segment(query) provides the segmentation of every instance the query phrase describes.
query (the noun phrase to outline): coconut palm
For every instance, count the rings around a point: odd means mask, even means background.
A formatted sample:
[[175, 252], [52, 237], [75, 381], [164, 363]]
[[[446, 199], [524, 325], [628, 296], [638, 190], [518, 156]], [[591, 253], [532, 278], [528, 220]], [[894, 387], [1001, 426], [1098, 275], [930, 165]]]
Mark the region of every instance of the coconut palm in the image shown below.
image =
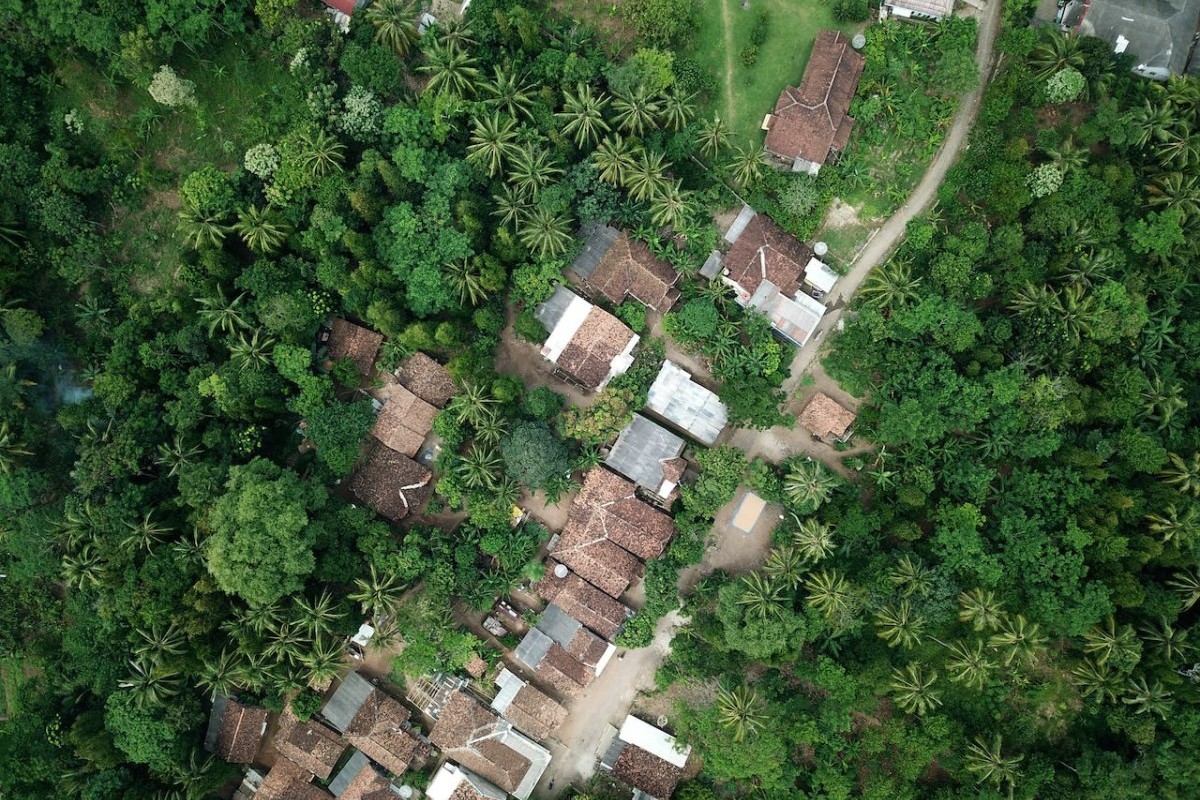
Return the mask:
[[764, 570], [770, 577], [773, 583], [794, 591], [800, 584], [807, 566], [807, 561], [801, 550], [793, 545], [785, 545], [773, 549], [764, 565]]
[[461, 387], [461, 391], [451, 401], [448, 408], [458, 423], [477, 427], [483, 419], [492, 414], [498, 402], [483, 385], [474, 383], [465, 383]]
[[783, 479], [783, 491], [789, 502], [800, 508], [817, 509], [830, 498], [839, 480], [819, 462], [809, 458], [794, 464]]
[[511, 160], [507, 179], [520, 191], [531, 197], [536, 197], [541, 190], [563, 174], [563, 170], [549, 149], [527, 146], [516, 151]]
[[764, 150], [760, 147], [748, 149], [738, 148], [734, 157], [729, 165], [730, 175], [736, 186], [740, 188], [745, 188], [760, 178], [764, 167], [763, 160]]
[[893, 258], [879, 269], [875, 270], [860, 291], [859, 295], [865, 306], [881, 310], [904, 306], [917, 301], [921, 281], [919, 277], [913, 277], [910, 264], [904, 260]]
[[176, 670], [167, 666], [142, 657], [130, 660], [131, 673], [128, 677], [118, 682], [119, 687], [131, 692], [137, 704], [141, 706], [152, 705], [160, 705], [177, 695], [181, 687], [182, 679]]
[[1192, 132], [1191, 126], [1185, 120], [1177, 120], [1166, 129], [1164, 137], [1154, 150], [1155, 155], [1163, 166], [1171, 170], [1187, 170], [1196, 166], [1200, 161], [1200, 146]]
[[911, 649], [921, 643], [925, 625], [925, 619], [913, 611], [910, 600], [906, 597], [896, 604], [882, 607], [874, 614], [878, 636], [886, 641], [890, 647], [902, 646], [906, 649]]
[[648, 92], [642, 84], [633, 90], [616, 93], [612, 105], [614, 112], [614, 122], [619, 129], [633, 136], [640, 136], [655, 127], [655, 122], [662, 109], [661, 103]]
[[180, 468], [193, 462], [203, 451], [199, 445], [190, 446], [185, 444], [181, 435], [177, 434], [170, 443], [158, 445], [155, 463], [168, 468], [168, 477], [173, 477], [177, 475]]
[[447, 280], [452, 289], [459, 295], [461, 305], [477, 306], [487, 298], [487, 292], [483, 285], [481, 273], [475, 266], [472, 259], [464, 258], [445, 265], [444, 270]]
[[857, 607], [857, 602], [852, 586], [842, 573], [834, 569], [823, 569], [810, 575], [805, 581], [806, 601], [821, 613], [825, 620], [835, 629], [847, 627], [853, 620]]
[[1072, 669], [1072, 681], [1086, 699], [1094, 696], [1101, 702], [1105, 701], [1116, 702], [1121, 694], [1122, 688], [1120, 674], [1110, 666], [1088, 658]]
[[300, 624], [290, 620], [285, 620], [273, 627], [269, 632], [269, 641], [263, 652], [267, 656], [278, 662], [297, 662], [303, 650], [311, 641]]
[[510, 66], [495, 65], [493, 69], [493, 78], [482, 83], [483, 92], [486, 97], [485, 104], [493, 108], [503, 111], [512, 118], [522, 115], [528, 118], [532, 118], [530, 94], [534, 87], [530, 84], [523, 81], [523, 77]]
[[945, 664], [951, 680], [969, 688], [982, 689], [987, 683], [997, 664], [989, 657], [982, 641], [976, 641], [970, 645], [962, 641], [957, 641], [949, 647], [948, 658]]
[[439, 21], [436, 28], [438, 38], [444, 44], [466, 49], [476, 46], [478, 42], [474, 35], [474, 31], [468, 20], [452, 17], [443, 21]]
[[171, 545], [171, 549], [175, 557], [186, 564], [199, 565], [203, 557], [203, 538], [198, 530], [193, 529], [191, 533], [182, 537]]
[[977, 783], [990, 784], [999, 792], [1006, 784], [1011, 799], [1016, 781], [1022, 776], [1017, 768], [1024, 756], [1004, 756], [1002, 750], [1002, 737], [997, 733], [990, 744], [979, 736], [969, 744], [964, 755], [964, 764], [967, 770], [976, 777]]
[[833, 532], [831, 527], [811, 518], [802, 521], [793, 513], [792, 518], [797, 527], [792, 536], [792, 542], [807, 561], [814, 564], [833, 553], [834, 547]]
[[97, 586], [101, 584], [106, 575], [106, 563], [99, 551], [92, 543], [86, 543], [74, 553], [63, 556], [61, 563], [61, 570], [64, 582], [69, 586], [80, 589]]
[[148, 628], [140, 628], [135, 631], [141, 640], [133, 649], [135, 655], [146, 658], [152, 661], [157, 661], [170, 656], [179, 656], [186, 652], [186, 641], [183, 631], [173, 622], [164, 627], [155, 623]]
[[418, 24], [419, 10], [413, 0], [378, 0], [367, 7], [366, 12], [367, 19], [376, 29], [374, 40], [392, 51], [397, 56], [403, 58], [407, 56], [418, 40]]
[[310, 649], [299, 657], [300, 664], [307, 670], [307, 678], [310, 683], [321, 684], [338, 676], [340, 672], [345, 659], [345, 649], [339, 640], [330, 636], [321, 636], [316, 639]]
[[185, 242], [197, 250], [206, 247], [220, 247], [231, 228], [223, 222], [223, 216], [218, 214], [204, 214], [191, 209], [186, 209], [179, 212], [179, 232]]
[[501, 171], [505, 162], [510, 161], [520, 153], [520, 148], [516, 145], [517, 133], [516, 121], [511, 116], [503, 116], [497, 111], [493, 111], [490, 115], [477, 119], [470, 140], [471, 144], [467, 148], [467, 160], [480, 165], [486, 169], [489, 177], [493, 177]]
[[659, 196], [667, 183], [664, 177], [665, 167], [664, 163], [665, 157], [662, 153], [642, 150], [635, 159], [633, 166], [625, 171], [622, 183], [633, 199], [640, 201], [646, 201]]
[[1187, 642], [1188, 630], [1176, 627], [1165, 617], [1160, 617], [1157, 622], [1149, 622], [1141, 624], [1138, 629], [1144, 642], [1160, 654], [1169, 663], [1173, 663], [1187, 655], [1194, 648]]
[[1194, 453], [1187, 459], [1175, 453], [1167, 454], [1172, 465], [1158, 474], [1166, 483], [1185, 493], [1190, 493], [1194, 497], [1200, 497], [1200, 451]]
[[932, 670], [926, 670], [915, 663], [911, 663], [902, 668], [893, 669], [889, 686], [896, 704], [907, 713], [923, 715], [941, 706], [940, 692], [933, 688], [937, 680], [937, 673]]
[[998, 631], [989, 637], [988, 642], [990, 646], [1003, 651], [1003, 659], [1006, 666], [1011, 666], [1015, 663], [1031, 665], [1038, 659], [1044, 649], [1047, 639], [1040, 631], [1040, 627], [1035, 623], [1030, 622], [1021, 614], [1013, 616], [1006, 616], [1002, 621]]
[[694, 102], [696, 97], [695, 93], [683, 93], [678, 87], [674, 87], [663, 96], [661, 117], [665, 126], [668, 130], [677, 132], [683, 129], [695, 114]]
[[1144, 401], [1142, 412], [1146, 419], [1157, 424], [1157, 429], [1161, 431], [1178, 426], [1182, 420], [1177, 415], [1187, 408], [1187, 401], [1183, 395], [1183, 387], [1178, 384], [1170, 386], [1158, 375], [1151, 377], [1149, 390], [1141, 394]]
[[492, 196], [492, 200], [496, 207], [492, 214], [499, 219], [501, 226], [510, 226], [516, 228], [521, 218], [530, 208], [528, 198], [511, 186], [507, 184], [501, 188], [500, 193]]
[[604, 118], [604, 113], [610, 101], [601, 93], [595, 93], [589, 85], [578, 83], [575, 92], [564, 91], [564, 103], [563, 110], [556, 113], [557, 117], [565, 122], [561, 131], [573, 139], [579, 149], [594, 146], [600, 137], [611, 130]]
[[324, 633], [329, 633], [338, 620], [343, 618], [343, 613], [338, 610], [337, 603], [327, 589], [323, 590], [316, 598], [311, 601], [301, 595], [295, 601], [295, 607], [298, 617], [297, 621], [310, 638], [315, 638]]
[[1028, 62], [1035, 78], [1045, 80], [1061, 70], [1069, 67], [1079, 70], [1085, 63], [1085, 58], [1080, 49], [1078, 36], [1073, 33], [1065, 36], [1052, 26], [1047, 26], [1043, 31], [1039, 42], [1030, 53]]
[[1132, 707], [1136, 714], [1154, 714], [1164, 719], [1173, 706], [1172, 693], [1166, 689], [1160, 681], [1156, 680], [1149, 684], [1143, 676], [1130, 680], [1125, 695], [1122, 699], [1123, 703]]
[[430, 75], [426, 88], [428, 92], [441, 93], [460, 98], [469, 97], [474, 91], [474, 87], [479, 75], [477, 60], [458, 44], [447, 43], [443, 40], [434, 40], [426, 50], [426, 63], [418, 69]]
[[1166, 585], [1172, 587], [1182, 598], [1182, 611], [1189, 611], [1200, 599], [1200, 570], [1193, 569], [1174, 573], [1173, 578], [1166, 581]]
[[761, 620], [765, 620], [778, 615], [783, 611], [784, 598], [782, 585], [773, 581], [767, 576], [758, 572], [753, 572], [744, 576], [741, 581], [742, 592], [736, 603], [746, 608], [748, 613]]
[[482, 420], [475, 428], [475, 440], [485, 445], [492, 447], [497, 446], [507, 431], [507, 421], [496, 414], [490, 414]]
[[1088, 147], [1076, 145], [1073, 137], [1069, 136], [1056, 146], [1047, 150], [1047, 155], [1051, 163], [1059, 167], [1065, 175], [1082, 169], [1087, 166], [1089, 155]]
[[928, 594], [932, 588], [934, 573], [923, 561], [908, 554], [903, 554], [888, 574], [889, 581], [899, 589], [904, 597], [910, 597], [915, 594], [923, 596]]
[[1009, 307], [1012, 311], [1021, 316], [1058, 316], [1062, 314], [1063, 308], [1059, 292], [1051, 286], [1027, 284], [1015, 293]]
[[237, 338], [229, 347], [230, 353], [230, 360], [236, 365], [244, 368], [257, 367], [264, 367], [270, 365], [276, 339], [270, 336], [262, 336], [262, 329], [255, 329], [251, 337], [247, 338], [245, 332], [238, 333]]
[[997, 600], [993, 591], [980, 588], [976, 588], [960, 594], [957, 599], [959, 607], [958, 617], [960, 621], [970, 623], [975, 631], [993, 631], [998, 628], [1005, 616], [1002, 602]]
[[692, 207], [690, 192], [682, 190], [680, 181], [667, 182], [664, 188], [651, 201], [650, 210], [652, 223], [661, 227], [669, 227], [675, 230], [679, 230], [684, 227]]
[[150, 551], [154, 545], [160, 542], [172, 531], [171, 527], [155, 522], [152, 518], [152, 513], [147, 511], [140, 520], [133, 522], [125, 521], [125, 526], [130, 532], [122, 541], [121, 548], [129, 553], [138, 550]]
[[1200, 218], [1200, 175], [1194, 174], [1186, 175], [1176, 170], [1159, 174], [1152, 178], [1146, 186], [1148, 203], [1152, 206], [1182, 211], [1185, 220]]
[[558, 256], [565, 252], [570, 245], [572, 224], [570, 218], [564, 214], [555, 214], [548, 209], [536, 208], [533, 211], [526, 213], [519, 223], [518, 235], [522, 243], [531, 251], [542, 258]]
[[9, 422], [0, 423], [0, 473], [8, 475], [21, 458], [33, 456], [33, 452], [28, 447], [11, 428]]
[[263, 254], [275, 251], [286, 239], [289, 229], [269, 207], [261, 208], [251, 205], [239, 212], [238, 220], [233, 226], [248, 247], [257, 253]]
[[1178, 111], [1172, 104], [1164, 103], [1147, 98], [1142, 105], [1130, 112], [1129, 120], [1133, 135], [1131, 141], [1137, 147], [1144, 148], [1149, 145], [1159, 143], [1167, 139], [1173, 127], [1178, 120]]
[[1181, 512], [1175, 503], [1168, 504], [1163, 514], [1149, 514], [1146, 518], [1150, 531], [1158, 535], [1164, 544], [1185, 544], [1196, 540], [1200, 533], [1200, 513], [1194, 505], [1187, 505]]
[[504, 466], [500, 457], [494, 450], [480, 446], [476, 443], [462, 456], [457, 467], [457, 472], [467, 487], [473, 489], [489, 489], [494, 487], [498, 475]]
[[1132, 625], [1117, 625], [1114, 618], [1111, 614], [1103, 623], [1094, 626], [1083, 634], [1083, 651], [1095, 657], [1097, 663], [1104, 665], [1111, 662], [1118, 667], [1137, 663], [1139, 649]]
[[76, 319], [82, 327], [91, 328], [106, 325], [110, 322], [109, 315], [113, 309], [103, 305], [99, 298], [89, 294], [84, 296], [75, 306], [76, 314]]
[[635, 165], [634, 156], [638, 149], [632, 140], [626, 140], [617, 133], [601, 142], [591, 156], [593, 164], [598, 170], [601, 179], [612, 185], [618, 185], [623, 183], [626, 175]]
[[241, 329], [245, 329], [250, 327], [243, 317], [241, 304], [245, 296], [245, 291], [231, 300], [227, 299], [222, 288], [218, 287], [216, 297], [194, 298], [199, 306], [198, 315], [201, 319], [208, 322], [208, 335], [213, 336], [219, 329], [222, 333], [233, 334]]
[[748, 737], [752, 737], [764, 726], [766, 719], [764, 704], [756, 691], [743, 683], [731, 691], [723, 688], [718, 689], [716, 705], [718, 721], [722, 726], [731, 731], [735, 742], [742, 742]]
[[212, 697], [230, 694], [244, 685], [244, 676], [242, 668], [242, 660], [237, 653], [223, 649], [216, 658], [206, 660], [202, 663], [197, 679], [198, 686], [208, 691]]
[[718, 114], [704, 122], [697, 131], [697, 141], [701, 154], [712, 160], [728, 142], [728, 133], [726, 125]]
[[371, 563], [368, 577], [355, 579], [355, 591], [347, 595], [350, 600], [360, 603], [363, 613], [380, 623], [395, 617], [403, 593], [407, 584], [397, 575], [380, 575], [374, 564]]
[[201, 755], [198, 750], [193, 750], [184, 765], [171, 767], [169, 780], [175, 786], [180, 788], [181, 800], [201, 800], [212, 796], [222, 781], [221, 776], [215, 773], [217, 763], [215, 757], [210, 754]]
[[343, 166], [345, 150], [345, 145], [323, 129], [318, 129], [315, 134], [307, 131], [300, 140], [303, 146], [302, 157], [302, 163], [312, 176], [318, 178], [340, 171]]

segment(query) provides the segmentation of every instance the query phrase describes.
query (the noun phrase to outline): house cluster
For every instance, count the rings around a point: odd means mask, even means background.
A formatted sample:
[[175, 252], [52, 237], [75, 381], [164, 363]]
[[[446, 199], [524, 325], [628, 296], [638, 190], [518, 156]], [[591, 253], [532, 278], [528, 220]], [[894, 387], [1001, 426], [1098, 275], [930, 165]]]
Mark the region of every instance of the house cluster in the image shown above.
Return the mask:
[[459, 391], [446, 368], [428, 355], [419, 352], [409, 357], [393, 372], [376, 370], [376, 362], [383, 339], [382, 334], [336, 317], [320, 339], [330, 361], [349, 359], [355, 366], [365, 387], [360, 390], [369, 396], [377, 414], [360, 462], [346, 483], [354, 496], [385, 518], [397, 522], [420, 509], [432, 491], [432, 474], [428, 467], [436, 455], [437, 441], [432, 432], [434, 418]]
[[691, 746], [680, 746], [674, 737], [632, 715], [628, 715], [600, 762], [601, 767], [611, 772], [614, 777], [635, 789], [634, 800], [645, 797], [661, 800], [670, 798], [682, 776], [691, 751]]

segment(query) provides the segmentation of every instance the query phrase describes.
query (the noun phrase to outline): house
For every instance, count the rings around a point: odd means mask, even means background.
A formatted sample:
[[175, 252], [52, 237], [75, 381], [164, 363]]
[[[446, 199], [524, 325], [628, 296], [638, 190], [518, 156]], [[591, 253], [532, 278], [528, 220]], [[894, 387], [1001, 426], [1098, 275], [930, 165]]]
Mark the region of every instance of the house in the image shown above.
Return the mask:
[[335, 361], [349, 358], [355, 365], [361, 377], [369, 377], [373, 372], [378, 352], [383, 342], [383, 335], [340, 318], [332, 318], [328, 331], [322, 335], [321, 342], [326, 349], [330, 360]]
[[458, 387], [447, 368], [423, 352], [417, 352], [405, 360], [397, 371], [396, 376], [401, 385], [423, 401], [440, 409], [446, 407], [451, 399], [459, 393]]
[[392, 522], [398, 522], [422, 507], [432, 490], [432, 472], [406, 456], [396, 452], [380, 443], [375, 443], [347, 481], [348, 488], [361, 502]]
[[601, 760], [601, 766], [612, 771], [615, 778], [657, 800], [669, 800], [682, 774], [691, 751], [690, 746], [681, 748], [674, 737], [629, 714], [621, 727], [615, 740]]
[[790, 166], [791, 171], [816, 175], [823, 164], [846, 148], [854, 122], [847, 114], [865, 64], [864, 56], [852, 49], [850, 40], [844, 33], [823, 29], [817, 35], [800, 87], [786, 87], [781, 94], [772, 114], [768, 115], [763, 125], [766, 130], [765, 151]]
[[255, 800], [329, 800], [334, 796], [312, 782], [313, 774], [307, 769], [286, 758], [279, 758], [267, 774], [253, 796]]
[[550, 755], [548, 751], [519, 732], [513, 726], [461, 688], [453, 693], [440, 712], [429, 738], [446, 757], [521, 800], [527, 800], [549, 763]]
[[856, 417], [855, 413], [845, 408], [823, 392], [817, 392], [800, 414], [799, 421], [803, 427], [819, 438], [843, 442], [849, 439], [852, 432], [851, 428]]
[[633, 481], [650, 495], [655, 502], [668, 505], [675, 499], [678, 487], [686, 467], [686, 461], [681, 457], [686, 443], [683, 439], [639, 414], [634, 414], [632, 420], [621, 432], [605, 460], [606, 465]]
[[542, 356], [556, 365], [558, 371], [568, 380], [590, 391], [600, 390], [614, 377], [624, 373], [633, 363], [632, 351], [641, 338], [614, 316], [588, 302], [563, 286], [558, 286], [552, 297], [535, 310], [535, 316], [549, 332], [549, 337], [541, 349]]
[[615, 647], [599, 637], [555, 604], [549, 604], [543, 613], [538, 625], [527, 633], [512, 654], [516, 659], [560, 692], [572, 697], [601, 674], [615, 653]]
[[724, 238], [732, 244], [723, 261], [722, 281], [732, 289], [739, 305], [755, 309], [767, 316], [776, 332], [799, 346], [806, 345], [827, 308], [804, 291], [804, 274], [813, 257], [812, 250], [788, 234], [768, 217], [745, 207]]
[[399, 701], [380, 690], [357, 672], [350, 672], [322, 708], [322, 715], [333, 728], [343, 735], [347, 742], [392, 774], [400, 776], [410, 768], [419, 769], [424, 766], [430, 754], [430, 749], [409, 724], [411, 713]]
[[550, 553], [555, 559], [568, 567], [589, 583], [615, 598], [619, 598], [631, 582], [642, 574], [642, 560], [658, 557], [676, 532], [672, 518], [637, 498], [634, 484], [598, 466], [587, 473], [580, 491], [573, 500], [567, 523]]
[[584, 228], [581, 233], [586, 237], [585, 247], [568, 270], [585, 287], [617, 306], [629, 296], [663, 314], [669, 311], [679, 297], [679, 291], [673, 287], [680, 277], [671, 265], [655, 256], [644, 241], [630, 237], [627, 233], [608, 226], [594, 225]]
[[937, 21], [953, 15], [954, 7], [954, 0], [883, 0], [882, 9], [885, 15], [906, 19], [912, 19]]
[[1172, 76], [1200, 73], [1200, 58], [1194, 54], [1194, 41], [1200, 28], [1200, 0], [1158, 0], [1154, 2], [1136, 2], [1132, 0], [1071, 0], [1062, 11], [1062, 27], [1066, 30], [1075, 30], [1079, 35], [1097, 37], [1110, 43], [1117, 54], [1127, 53], [1135, 57], [1133, 71], [1138, 75], [1157, 80], [1165, 80]]
[[494, 679], [499, 691], [491, 703], [491, 708], [513, 724], [520, 730], [537, 740], [546, 740], [565, 720], [568, 712], [561, 705], [540, 690], [521, 679], [506, 668]]
[[726, 426], [728, 414], [725, 406], [715, 393], [696, 382], [688, 372], [668, 359], [664, 361], [659, 373], [648, 392], [647, 409], [696, 440], [707, 446], [712, 446]]
[[613, 641], [621, 631], [626, 621], [634, 612], [618, 600], [601, 591], [565, 566], [550, 558], [546, 564], [546, 571], [543, 577], [533, 588], [538, 595], [557, 606], [609, 641]]
[[442, 765], [424, 792], [428, 800], [505, 800], [508, 796], [506, 792], [480, 776], [452, 762], [447, 761]]
[[267, 726], [267, 711], [262, 708], [243, 705], [235, 699], [220, 694], [214, 699], [204, 743], [205, 748], [231, 764], [250, 764], [254, 761]]
[[276, 748], [279, 755], [321, 779], [328, 779], [346, 748], [346, 746], [333, 731], [318, 723], [311, 721], [301, 721], [286, 710], [280, 720], [280, 732], [275, 738]]
[[339, 800], [396, 800], [399, 792], [392, 782], [385, 777], [363, 752], [355, 750], [347, 761], [333, 776], [328, 784], [329, 791]]
[[431, 432], [438, 409], [412, 392], [392, 376], [387, 375], [383, 377], [384, 385], [374, 391], [374, 395], [382, 404], [370, 433], [379, 441], [394, 451], [405, 456], [415, 456], [420, 452], [426, 437]]
[[818, 258], [813, 256], [808, 262], [804, 269], [803, 278], [804, 285], [811, 288], [818, 299], [828, 294], [833, 288], [840, 276]]

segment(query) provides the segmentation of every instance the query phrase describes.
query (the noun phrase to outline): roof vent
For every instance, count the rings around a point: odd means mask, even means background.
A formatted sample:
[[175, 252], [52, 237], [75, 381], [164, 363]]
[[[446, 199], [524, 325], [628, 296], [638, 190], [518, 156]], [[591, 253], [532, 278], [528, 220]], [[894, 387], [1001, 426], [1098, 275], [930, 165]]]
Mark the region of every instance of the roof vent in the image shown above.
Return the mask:
[[554, 569], [554, 574], [557, 578], [561, 579], [565, 579], [569, 574], [569, 570], [567, 566], [560, 563]]
[[852, 47], [856, 50], [862, 50], [866, 43], [866, 37], [861, 33], [854, 35], [851, 41]]
[[826, 255], [828, 251], [828, 245], [822, 241], [814, 243], [813, 251], [818, 257], [822, 257]]

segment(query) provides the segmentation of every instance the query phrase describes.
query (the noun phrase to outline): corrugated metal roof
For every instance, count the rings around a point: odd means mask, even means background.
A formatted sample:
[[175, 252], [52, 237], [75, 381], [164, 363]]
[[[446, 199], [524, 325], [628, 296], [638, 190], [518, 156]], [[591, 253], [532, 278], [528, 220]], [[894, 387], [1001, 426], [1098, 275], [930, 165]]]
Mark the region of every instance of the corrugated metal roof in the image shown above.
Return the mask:
[[724, 236], [725, 241], [732, 243], [736, 242], [756, 213], [750, 206], [744, 205], [742, 210], [739, 213]]
[[648, 393], [647, 408], [675, 425], [703, 444], [710, 446], [715, 442], [727, 423], [727, 410], [715, 393], [695, 382], [690, 374], [670, 360], [666, 360]]
[[549, 331], [553, 331], [558, 325], [566, 311], [573, 301], [579, 296], [560, 284], [555, 288], [554, 295], [534, 309], [534, 316]]
[[723, 267], [723, 260], [722, 255], [719, 250], [713, 250], [709, 255], [700, 270], [700, 274], [704, 277], [711, 279], [715, 278], [720, 274]]
[[555, 604], [551, 603], [546, 608], [538, 624], [537, 628], [565, 649], [582, 626], [580, 622], [569, 615], [561, 608]]
[[621, 433], [605, 461], [606, 465], [648, 490], [658, 494], [662, 490], [665, 479], [663, 463], [680, 456], [686, 444], [683, 439], [639, 414], [635, 414], [632, 420]]
[[213, 752], [216, 746], [222, 722], [229, 700], [228, 696], [222, 694], [215, 697], [211, 711], [204, 741], [204, 746], [207, 751]]
[[366, 755], [356, 748], [350, 758], [332, 779], [329, 784], [328, 789], [334, 796], [339, 797], [344, 793], [354, 779], [370, 762]]
[[581, 229], [580, 234], [586, 238], [586, 243], [582, 251], [570, 267], [571, 271], [584, 280], [590, 277], [600, 262], [621, 233], [617, 229], [603, 225], [589, 225]]
[[356, 672], [350, 672], [344, 679], [322, 710], [322, 716], [339, 732], [344, 732], [348, 727], [374, 688], [369, 681]]
[[490, 704], [493, 710], [502, 715], [506, 712], [518, 693], [526, 686], [527, 683], [506, 668], [496, 677], [495, 682], [499, 689], [497, 694]]
[[540, 630], [534, 628], [529, 631], [514, 651], [514, 656], [522, 663], [531, 669], [536, 669], [548, 652], [554, 643], [552, 639]]

